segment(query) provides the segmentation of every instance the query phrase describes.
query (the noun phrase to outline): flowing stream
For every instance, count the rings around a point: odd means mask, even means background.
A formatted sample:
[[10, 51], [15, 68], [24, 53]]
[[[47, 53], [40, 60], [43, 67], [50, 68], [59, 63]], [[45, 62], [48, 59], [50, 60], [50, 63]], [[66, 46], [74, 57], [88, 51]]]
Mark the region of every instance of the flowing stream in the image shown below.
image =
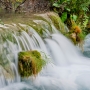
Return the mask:
[[[45, 21], [37, 20], [36, 19], [35, 23], [38, 23], [39, 22], [41, 26], [45, 28], [42, 36], [39, 36], [41, 35], [37, 33], [35, 29], [28, 25], [22, 24], [17, 24], [19, 25], [13, 24], [9, 25], [9, 24], [4, 25], [0, 25], [0, 33], [1, 31], [0, 38], [0, 61], [0, 90], [90, 90], [90, 58], [86, 58], [72, 43], [72, 42], [60, 33], [55, 27], [51, 21], [50, 20], [51, 24], [52, 31], [48, 30], [50, 29], [48, 25], [47, 25]], [[38, 50], [43, 52], [47, 54], [50, 59], [48, 63], [47, 64], [37, 76], [36, 78], [33, 76], [28, 77], [30, 78], [21, 78], [18, 72], [18, 52], [22, 51], [26, 51], [29, 50]], [[44, 22], [43, 23], [43, 24], [40, 23]], [[47, 26], [42, 26], [45, 25]]]

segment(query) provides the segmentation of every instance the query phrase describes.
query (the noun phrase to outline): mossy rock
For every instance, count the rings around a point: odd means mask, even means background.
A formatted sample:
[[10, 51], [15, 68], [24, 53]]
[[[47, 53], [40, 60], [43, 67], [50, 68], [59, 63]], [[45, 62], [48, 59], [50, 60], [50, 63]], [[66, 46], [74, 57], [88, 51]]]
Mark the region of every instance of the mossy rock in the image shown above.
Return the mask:
[[42, 69], [44, 65], [45, 67], [46, 62], [42, 59], [41, 54], [36, 50], [32, 51], [19, 52], [18, 57], [19, 60], [18, 65], [19, 72], [22, 78], [23, 77], [28, 77], [32, 75], [36, 76]]
[[67, 29], [66, 31], [65, 26], [64, 24], [61, 20], [59, 16], [55, 13], [52, 12], [48, 14], [48, 16], [51, 20], [53, 24], [56, 28], [58, 30], [63, 34], [66, 33]]

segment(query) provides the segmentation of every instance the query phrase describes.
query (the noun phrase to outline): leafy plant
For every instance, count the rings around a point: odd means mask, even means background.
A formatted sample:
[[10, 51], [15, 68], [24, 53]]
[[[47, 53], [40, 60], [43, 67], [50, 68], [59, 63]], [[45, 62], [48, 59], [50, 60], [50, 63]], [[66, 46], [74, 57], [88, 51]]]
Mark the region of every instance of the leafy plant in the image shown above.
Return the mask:
[[51, 5], [55, 8], [59, 8], [57, 9], [58, 13], [60, 13], [59, 10], [60, 9], [62, 9], [63, 12], [69, 12], [67, 13], [72, 14], [79, 15], [82, 11], [84, 13], [88, 11], [88, 8], [90, 4], [90, 0], [81, 0], [83, 1], [79, 0], [53, 0], [53, 4]]
[[67, 25], [69, 29], [71, 29], [73, 25], [72, 22], [73, 21], [78, 25], [80, 25], [78, 26], [82, 29], [82, 33], [83, 35], [84, 31], [86, 31], [87, 24], [89, 20], [88, 14], [86, 13], [90, 12], [89, 10], [90, 0], [53, 0], [53, 2], [52, 7], [55, 12], [58, 13], [61, 18], [62, 21]]

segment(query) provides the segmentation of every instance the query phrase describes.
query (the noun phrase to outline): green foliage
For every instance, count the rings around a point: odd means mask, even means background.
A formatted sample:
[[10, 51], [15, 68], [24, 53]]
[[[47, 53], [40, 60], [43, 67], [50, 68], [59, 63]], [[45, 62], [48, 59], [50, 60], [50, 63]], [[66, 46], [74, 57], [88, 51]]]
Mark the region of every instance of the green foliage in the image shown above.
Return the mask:
[[[87, 18], [87, 14], [88, 8], [90, 4], [90, 0], [53, 0], [53, 4], [52, 5], [54, 8], [55, 11], [56, 9], [58, 13], [60, 13], [61, 18], [64, 23], [68, 18], [74, 19], [72, 20], [77, 21], [81, 19], [84, 19], [82, 24], [80, 25], [85, 25], [82, 27], [86, 27], [86, 25], [88, 21], [86, 20]], [[70, 17], [66, 16], [69, 14]], [[81, 22], [83, 21], [78, 21]]]
[[78, 20], [77, 19], [77, 15], [73, 14], [74, 15], [70, 15], [70, 18], [74, 21]]
[[[82, 30], [82, 32], [78, 34], [78, 36], [80, 39], [81, 40], [85, 39], [83, 38], [88, 34], [85, 32], [88, 32], [86, 29], [89, 19], [89, 18], [88, 12], [90, 12], [89, 10], [90, 0], [53, 0], [52, 4], [53, 10], [57, 13], [58, 13], [61, 18], [62, 21], [67, 25], [70, 30], [71, 30], [71, 29], [74, 25], [72, 22], [73, 21], [77, 24], [75, 25], [80, 25], [79, 26]], [[66, 34], [67, 36], [70, 34]]]
[[65, 13], [62, 13], [61, 19], [64, 23], [66, 21], [67, 17], [67, 12], [63, 12]]

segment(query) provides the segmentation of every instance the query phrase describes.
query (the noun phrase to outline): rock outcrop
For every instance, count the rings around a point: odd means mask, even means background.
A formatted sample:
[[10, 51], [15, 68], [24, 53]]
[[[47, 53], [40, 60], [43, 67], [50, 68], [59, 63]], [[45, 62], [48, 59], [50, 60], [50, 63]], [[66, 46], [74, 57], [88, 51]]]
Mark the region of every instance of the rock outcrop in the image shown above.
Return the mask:
[[34, 50], [35, 51], [31, 51], [19, 52], [18, 57], [19, 60], [18, 65], [19, 72], [22, 77], [28, 77], [32, 75], [36, 76], [36, 74], [38, 74], [42, 69], [44, 65], [45, 67], [46, 62], [42, 59], [41, 55], [38, 51]]
[[49, 1], [50, 2], [49, 0], [26, 0], [18, 6], [16, 10], [16, 12], [20, 12], [18, 13], [23, 12], [27, 13], [26, 12], [30, 13], [34, 13], [32, 12], [37, 13], [49, 11], [50, 5]]

